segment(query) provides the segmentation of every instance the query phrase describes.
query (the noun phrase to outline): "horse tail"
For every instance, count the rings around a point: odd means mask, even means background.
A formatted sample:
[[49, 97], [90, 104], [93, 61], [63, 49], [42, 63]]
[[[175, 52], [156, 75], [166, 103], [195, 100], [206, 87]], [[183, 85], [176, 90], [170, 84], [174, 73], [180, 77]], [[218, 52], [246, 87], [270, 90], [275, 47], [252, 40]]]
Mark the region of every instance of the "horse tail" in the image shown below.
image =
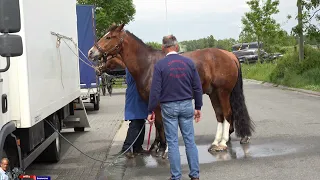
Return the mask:
[[254, 125], [249, 115], [245, 101], [245, 99], [243, 91], [243, 81], [241, 68], [241, 64], [239, 62], [238, 73], [238, 78], [236, 84], [231, 93], [230, 101], [231, 105], [232, 115], [231, 119], [235, 126], [235, 132], [238, 137], [242, 137], [251, 136], [254, 131]]

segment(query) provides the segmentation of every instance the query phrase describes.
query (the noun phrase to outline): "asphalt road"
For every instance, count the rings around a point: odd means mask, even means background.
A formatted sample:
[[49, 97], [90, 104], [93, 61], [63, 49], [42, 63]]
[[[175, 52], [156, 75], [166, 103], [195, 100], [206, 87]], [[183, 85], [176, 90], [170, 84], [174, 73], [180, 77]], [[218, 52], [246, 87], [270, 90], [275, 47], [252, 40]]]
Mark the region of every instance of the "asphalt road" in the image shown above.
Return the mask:
[[[85, 129], [85, 132], [74, 132], [73, 129], [63, 129], [62, 134], [78, 148], [88, 155], [96, 159], [102, 160], [104, 161], [111, 146], [113, 139], [121, 124], [123, 119], [123, 113], [125, 98], [124, 94], [125, 90], [123, 89], [115, 89], [112, 96], [101, 96], [100, 107], [100, 111], [93, 111], [93, 104], [86, 104], [86, 106], [90, 127]], [[33, 175], [41, 175], [50, 176], [52, 180], [81, 180], [79, 179], [93, 180], [99, 172], [102, 163], [90, 159], [81, 153], [61, 138], [62, 143], [61, 148], [61, 160], [57, 163], [43, 163], [35, 162], [28, 167], [25, 174]]]
[[[249, 180], [253, 179], [266, 180], [278, 179], [285, 180], [297, 179], [316, 180], [320, 178], [320, 97], [296, 92], [249, 82], [245, 82], [244, 85], [246, 100], [249, 112], [256, 125], [256, 132], [254, 133], [250, 144], [246, 146], [240, 146], [238, 138], [232, 137], [231, 145], [228, 152], [212, 153], [211, 155], [207, 150], [214, 139], [217, 124], [214, 113], [209, 99], [205, 94], [204, 98], [203, 117], [201, 122], [195, 124], [196, 142], [198, 146], [200, 162], [200, 179], [210, 180], [214, 179], [225, 180], [235, 179], [240, 180]], [[150, 156], [144, 156], [129, 160], [123, 158], [119, 159], [116, 165], [112, 168], [105, 169], [100, 175], [104, 173], [104, 179], [113, 180], [117, 179], [130, 180], [161, 180], [168, 179], [170, 174], [168, 161]], [[183, 179], [188, 179], [188, 168], [182, 139], [180, 137], [180, 149], [183, 172]], [[111, 148], [119, 149], [121, 142]], [[109, 154], [110, 158], [114, 156]]]

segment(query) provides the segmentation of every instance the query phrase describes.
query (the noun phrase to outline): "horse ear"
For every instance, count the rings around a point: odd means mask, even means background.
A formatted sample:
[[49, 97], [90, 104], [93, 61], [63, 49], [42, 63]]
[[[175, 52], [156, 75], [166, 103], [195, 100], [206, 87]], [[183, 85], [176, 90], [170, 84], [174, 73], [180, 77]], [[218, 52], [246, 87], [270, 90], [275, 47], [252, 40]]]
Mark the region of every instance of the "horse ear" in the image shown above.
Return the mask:
[[125, 25], [125, 23], [122, 23], [117, 29], [118, 31], [122, 31]]

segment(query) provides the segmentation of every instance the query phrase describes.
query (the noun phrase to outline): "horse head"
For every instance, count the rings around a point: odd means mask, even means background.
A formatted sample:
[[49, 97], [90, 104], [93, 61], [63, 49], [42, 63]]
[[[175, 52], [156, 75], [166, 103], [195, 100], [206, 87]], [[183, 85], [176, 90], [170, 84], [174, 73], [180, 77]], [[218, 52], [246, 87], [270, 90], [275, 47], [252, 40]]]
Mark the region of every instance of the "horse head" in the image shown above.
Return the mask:
[[107, 33], [96, 43], [94, 45], [88, 52], [88, 58], [91, 60], [95, 60], [93, 59], [104, 57], [102, 58], [108, 59], [107, 57], [111, 56], [114, 57], [118, 55], [121, 51], [122, 49], [124, 38], [125, 33], [123, 30], [123, 28], [125, 24], [122, 24], [118, 26], [114, 24], [107, 30]]

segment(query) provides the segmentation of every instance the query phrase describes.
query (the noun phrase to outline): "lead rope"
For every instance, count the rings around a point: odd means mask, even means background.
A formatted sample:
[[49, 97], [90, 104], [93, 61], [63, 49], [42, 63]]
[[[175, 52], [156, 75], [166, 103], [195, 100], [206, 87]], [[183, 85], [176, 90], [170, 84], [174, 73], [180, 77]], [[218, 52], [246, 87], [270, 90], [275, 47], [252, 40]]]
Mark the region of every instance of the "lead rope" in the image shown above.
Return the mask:
[[[95, 67], [92, 63], [81, 50], [77, 47], [77, 43], [75, 43], [73, 39], [69, 37], [62, 35], [59, 34], [54, 32], [51, 32], [52, 35], [57, 36], [58, 40], [59, 38], [59, 42], [57, 41], [57, 45], [58, 44], [58, 42], [60, 46], [60, 40], [62, 39], [64, 42], [76, 57], [77, 57], [84, 63], [88, 66], [94, 69], [95, 70], [99, 73], [100, 73], [99, 69]], [[74, 51], [65, 40], [66, 39], [67, 39], [73, 43], [78, 50], [86, 59], [89, 63], [88, 63], [84, 60], [76, 53]], [[92, 64], [89, 64], [90, 63]]]
[[61, 38], [57, 37], [56, 48], [60, 64], [60, 78], [61, 84], [64, 90], [63, 76], [62, 63], [61, 53], [60, 50]]
[[109, 163], [107, 162], [109, 161], [100, 160], [92, 157], [88, 155], [77, 147], [65, 137], [56, 129], [52, 123], [47, 120], [45, 120], [54, 130], [55, 131], [65, 140], [72, 146], [82, 154], [91, 159], [99, 162], [106, 163], [107, 163], [109, 164], [105, 167], [107, 168], [115, 164], [119, 157], [120, 157], [126, 153], [134, 144], [136, 142], [142, 131], [145, 126], [145, 122], [144, 124], [140, 130], [137, 136], [131, 145], [123, 152], [119, 155], [115, 157], [111, 163]]

